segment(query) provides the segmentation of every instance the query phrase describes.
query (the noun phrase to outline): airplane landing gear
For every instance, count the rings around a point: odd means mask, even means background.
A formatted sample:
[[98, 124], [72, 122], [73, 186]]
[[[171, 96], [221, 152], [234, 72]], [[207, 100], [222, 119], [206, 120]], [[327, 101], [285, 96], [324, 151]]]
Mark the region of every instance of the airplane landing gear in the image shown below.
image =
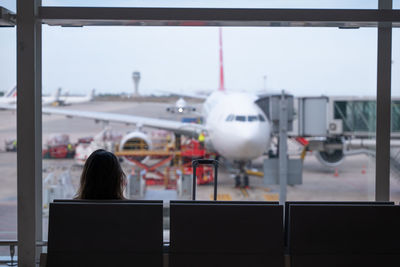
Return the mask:
[[249, 178], [247, 174], [246, 175], [245, 167], [245, 163], [241, 163], [243, 162], [239, 163], [239, 172], [235, 177], [235, 187], [238, 188], [242, 186], [241, 179], [242, 176], [243, 178], [243, 187], [245, 188], [249, 188]]
[[240, 175], [236, 175], [235, 178], [235, 188], [240, 188], [241, 184], [241, 182]]
[[249, 177], [246, 175], [244, 175], [244, 186], [245, 188], [249, 188]]

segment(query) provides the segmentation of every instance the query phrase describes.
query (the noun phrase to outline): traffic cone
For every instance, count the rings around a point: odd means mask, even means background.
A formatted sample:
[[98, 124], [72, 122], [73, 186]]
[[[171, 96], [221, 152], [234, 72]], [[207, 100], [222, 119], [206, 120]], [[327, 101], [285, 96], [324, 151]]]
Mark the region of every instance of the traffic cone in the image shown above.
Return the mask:
[[339, 169], [335, 168], [334, 175], [336, 177], [340, 176], [339, 175], [338, 170]]
[[366, 174], [366, 166], [364, 165], [363, 164], [361, 172], [362, 174]]

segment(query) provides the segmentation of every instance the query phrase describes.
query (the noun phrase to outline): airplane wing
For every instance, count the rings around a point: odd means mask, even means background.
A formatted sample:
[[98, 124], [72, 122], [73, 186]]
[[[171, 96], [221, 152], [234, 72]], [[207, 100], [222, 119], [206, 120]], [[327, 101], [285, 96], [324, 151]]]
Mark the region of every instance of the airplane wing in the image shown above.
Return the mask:
[[[47, 107], [42, 107], [42, 114], [57, 115], [63, 115], [69, 118], [75, 117], [79, 118], [92, 119], [98, 122], [114, 122], [126, 124], [130, 124], [135, 125], [139, 127], [147, 127], [161, 129], [166, 130], [185, 135], [193, 136], [197, 136], [200, 132], [205, 129], [203, 125], [190, 123], [181, 123], [183, 122], [169, 120], [130, 115], [117, 113], [101, 112], [91, 111], [77, 110], [63, 109]], [[12, 110], [16, 110], [16, 105], [0, 104], [0, 109]]]
[[208, 95], [199, 94], [193, 93], [189, 93], [185, 92], [187, 93], [170, 92], [164, 92], [167, 93], [172, 96], [186, 97], [191, 98], [206, 100], [208, 96]]
[[204, 126], [199, 124], [185, 123], [170, 120], [153, 118], [138, 116], [123, 114], [104, 112], [77, 110], [62, 109], [56, 108], [51, 108], [43, 107], [42, 110], [43, 114], [58, 115], [63, 115], [69, 118], [76, 117], [81, 118], [92, 119], [96, 121], [110, 122], [114, 122], [135, 125], [139, 127], [148, 127], [172, 131], [176, 133], [187, 135], [195, 135], [197, 136], [200, 131], [204, 130]]

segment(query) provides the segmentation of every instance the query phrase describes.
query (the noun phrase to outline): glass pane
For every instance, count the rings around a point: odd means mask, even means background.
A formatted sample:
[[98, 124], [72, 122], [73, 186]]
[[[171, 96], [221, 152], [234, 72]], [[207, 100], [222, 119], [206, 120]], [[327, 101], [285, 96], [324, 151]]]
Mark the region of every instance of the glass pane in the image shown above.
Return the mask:
[[15, 13], [16, 11], [16, 0], [4, 0], [0, 2], [0, 6], [5, 8]]
[[[278, 157], [290, 160], [289, 180], [292, 185], [287, 187], [287, 200], [314, 200], [339, 201], [374, 200], [375, 169], [376, 77], [377, 29], [291, 28], [257, 28], [235, 27], [222, 29], [223, 49], [219, 49], [219, 29], [214, 27], [102, 27], [66, 28], [43, 26], [43, 92], [51, 101], [43, 102], [44, 107], [55, 106], [48, 112], [67, 115], [71, 119], [58, 115], [43, 115], [43, 181], [44, 225], [46, 230], [49, 202], [55, 199], [76, 197], [86, 158], [97, 149], [102, 148], [114, 152], [121, 160], [121, 165], [127, 177], [125, 196], [130, 199], [161, 199], [166, 201], [191, 199], [192, 173], [191, 163], [193, 159], [206, 158], [219, 160], [217, 200], [223, 201], [277, 201], [282, 194], [277, 179], [279, 172]], [[215, 178], [212, 166], [197, 168], [197, 200], [212, 200]], [[278, 120], [285, 111], [294, 122], [289, 127], [289, 138], [278, 140], [279, 127]], [[280, 104], [282, 89], [294, 97], [288, 99], [287, 108]], [[249, 122], [247, 116], [261, 114], [260, 120]], [[287, 155], [279, 151], [279, 147], [287, 141]], [[168, 240], [168, 224], [166, 219], [164, 239]], [[225, 121], [230, 114], [236, 116], [233, 121]], [[93, 87], [96, 91], [94, 99], [90, 98]], [[274, 94], [270, 103], [266, 94]], [[242, 115], [244, 122], [235, 121]]]
[[393, 0], [393, 9], [400, 9], [400, 0]]
[[169, 7], [220, 8], [329, 8], [327, 9], [334, 8], [355, 9], [359, 8], [366, 9], [376, 9], [378, 5], [376, 0], [267, 0], [269, 1], [261, 0], [250, 0], [252, 1], [235, 0], [211, 1], [213, 0], [193, 1], [173, 0], [169, 1], [157, 0], [145, 1], [141, 0], [131, 1], [126, 0], [112, 1], [99, 0], [95, 1], [85, 2], [70, 1], [66, 0], [62, 1], [56, 0], [43, 0], [43, 6], [103, 6], [126, 7]]
[[391, 170], [390, 199], [393, 201], [400, 201], [400, 149], [398, 144], [400, 135], [400, 68], [400, 52], [399, 48], [400, 42], [400, 29], [393, 29], [392, 44], [392, 111], [391, 116], [392, 128], [391, 151]]
[[[71, 198], [75, 196], [85, 157], [98, 148], [105, 148], [118, 154], [123, 160], [122, 166], [130, 180], [128, 198], [187, 199], [191, 197], [191, 159], [204, 156], [204, 150], [212, 158], [219, 152], [221, 164], [218, 184], [220, 200], [278, 200], [279, 185], [265, 185], [263, 175], [264, 160], [277, 160], [278, 141], [273, 123], [273, 113], [263, 112], [253, 101], [262, 94], [269, 93], [280, 94], [282, 88], [294, 96], [294, 122], [287, 141], [289, 159], [304, 159], [301, 184], [288, 187], [287, 200], [374, 200], [374, 179], [375, 175], [374, 142], [376, 123], [376, 29], [343, 30], [328, 28], [223, 28], [223, 52], [225, 84], [220, 83], [219, 64], [218, 29], [194, 27], [179, 28], [175, 27], [103, 27], [63, 28], [44, 26], [43, 43], [43, 61], [44, 93], [50, 96], [56, 94], [60, 96], [56, 109], [68, 112], [79, 110], [78, 115], [90, 117], [67, 119], [63, 116], [43, 116], [44, 171], [45, 203], [54, 198]], [[181, 150], [176, 145], [180, 137], [162, 126], [149, 127], [143, 124], [140, 128], [126, 124], [131, 121], [125, 115], [151, 118], [165, 122], [176, 121], [186, 123], [179, 129], [191, 129], [190, 123], [201, 123], [197, 131], [190, 130], [195, 136], [185, 134], [181, 135]], [[213, 198], [212, 168], [204, 168], [198, 178], [198, 199], [209, 200]], [[206, 114], [221, 100], [211, 94], [225, 87], [227, 103], [220, 105], [220, 110], [210, 115]], [[101, 123], [105, 115], [98, 112], [114, 113], [122, 122]], [[244, 116], [245, 122], [225, 121], [230, 114]], [[261, 114], [269, 121], [260, 120], [248, 122], [247, 116]], [[84, 97], [96, 89], [94, 101]], [[256, 127], [266, 132], [259, 136], [253, 135]], [[142, 184], [132, 184], [136, 176], [142, 177]], [[157, 173], [150, 167], [155, 164], [160, 164]], [[274, 135], [271, 139], [265, 124], [269, 126]], [[207, 127], [215, 127], [221, 136], [212, 135], [217, 131]], [[180, 159], [173, 151], [180, 151]], [[267, 109], [277, 107], [272, 103]], [[303, 121], [300, 128], [300, 115]]]
[[[16, 150], [16, 111], [0, 109], [0, 119], [1, 123], [0, 130], [0, 170], [1, 174], [0, 179], [0, 240], [17, 240], [17, 159]], [[16, 28], [0, 28], [0, 89], [1, 93], [0, 100], [0, 105], [5, 106], [15, 106], [16, 104], [16, 38]], [[9, 247], [0, 247], [0, 256], [10, 256]]]

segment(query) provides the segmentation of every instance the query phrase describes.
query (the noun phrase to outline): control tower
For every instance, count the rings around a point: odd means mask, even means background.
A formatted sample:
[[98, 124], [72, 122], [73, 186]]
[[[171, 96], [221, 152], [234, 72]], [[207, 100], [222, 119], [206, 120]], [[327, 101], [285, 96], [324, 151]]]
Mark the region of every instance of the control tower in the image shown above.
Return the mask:
[[135, 71], [132, 73], [132, 77], [134, 84], [134, 92], [133, 96], [135, 97], [139, 96], [139, 84], [141, 76], [140, 73], [141, 72]]

